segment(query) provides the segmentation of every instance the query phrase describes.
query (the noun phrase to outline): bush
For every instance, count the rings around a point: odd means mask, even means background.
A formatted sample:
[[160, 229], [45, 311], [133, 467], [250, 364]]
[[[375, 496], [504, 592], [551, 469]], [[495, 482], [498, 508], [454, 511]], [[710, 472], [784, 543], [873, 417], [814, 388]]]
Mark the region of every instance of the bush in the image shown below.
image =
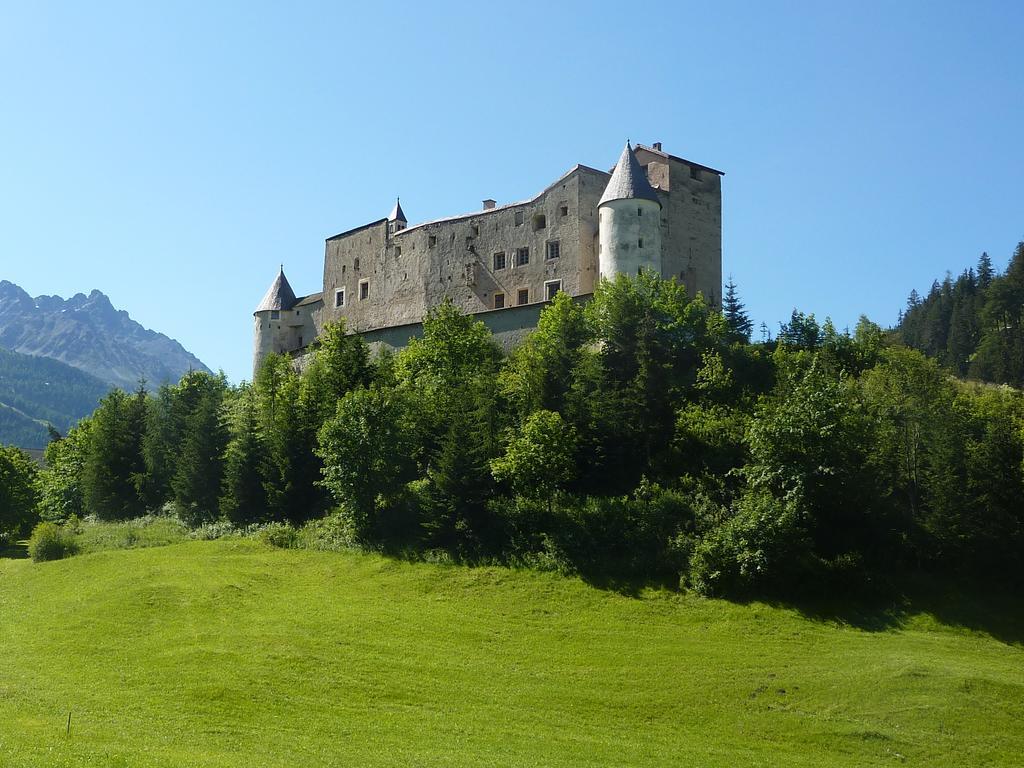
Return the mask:
[[355, 532], [351, 516], [340, 510], [322, 518], [310, 521], [298, 531], [298, 537], [302, 547], [310, 549], [328, 551], [340, 551], [349, 550], [357, 547]]
[[266, 545], [278, 548], [293, 548], [297, 547], [299, 542], [298, 533], [292, 526], [282, 523], [269, 523], [256, 534], [257, 541]]
[[77, 553], [79, 549], [77, 542], [71, 534], [53, 522], [40, 522], [33, 530], [28, 543], [28, 551], [33, 561], [38, 562], [61, 559]]
[[742, 595], [782, 585], [807, 566], [809, 544], [801, 527], [798, 501], [792, 495], [781, 500], [763, 492], [752, 492], [743, 497], [737, 505], [736, 514], [702, 538], [695, 546], [689, 565], [689, 584], [703, 595]]

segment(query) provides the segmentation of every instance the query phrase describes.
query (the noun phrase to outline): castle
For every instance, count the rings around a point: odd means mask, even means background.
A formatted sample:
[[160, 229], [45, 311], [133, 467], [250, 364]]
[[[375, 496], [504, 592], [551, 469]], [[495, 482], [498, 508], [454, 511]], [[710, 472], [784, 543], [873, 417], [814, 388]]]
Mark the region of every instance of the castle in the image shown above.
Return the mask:
[[633, 148], [628, 142], [611, 174], [578, 164], [530, 200], [498, 206], [491, 198], [476, 212], [410, 226], [398, 200], [388, 216], [326, 239], [322, 291], [297, 298], [281, 270], [255, 312], [254, 372], [269, 352], [301, 355], [327, 323], [344, 319], [348, 328], [371, 341], [398, 347], [413, 336], [428, 310], [448, 297], [462, 310], [483, 320], [503, 343], [510, 344], [535, 325], [540, 309], [561, 290], [576, 298], [591, 295], [601, 277], [647, 269], [680, 280], [692, 294], [700, 292], [716, 307], [721, 298], [721, 171], [663, 152], [661, 143]]

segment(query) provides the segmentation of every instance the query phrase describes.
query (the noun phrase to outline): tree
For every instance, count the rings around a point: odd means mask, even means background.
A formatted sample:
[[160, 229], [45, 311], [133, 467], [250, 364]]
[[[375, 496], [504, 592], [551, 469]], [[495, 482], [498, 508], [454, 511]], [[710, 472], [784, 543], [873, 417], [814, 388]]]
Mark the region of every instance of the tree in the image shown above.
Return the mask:
[[508, 483], [516, 493], [530, 499], [546, 500], [550, 511], [553, 497], [565, 489], [576, 475], [576, 434], [574, 429], [566, 423], [559, 413], [546, 410], [540, 410], [531, 414], [524, 423], [520, 433], [511, 438], [503, 455], [490, 461], [491, 471], [497, 480]]
[[335, 416], [328, 420], [319, 432], [317, 452], [323, 462], [323, 486], [327, 488], [351, 523], [354, 535], [361, 540], [371, 540], [378, 536], [378, 510], [389, 502], [416, 473], [412, 455], [416, 441], [412, 402], [400, 392], [371, 389], [358, 389], [349, 393], [339, 402]]
[[339, 400], [348, 392], [361, 386], [369, 386], [373, 379], [374, 369], [370, 359], [369, 347], [360, 335], [347, 333], [345, 323], [343, 319], [337, 322], [327, 322], [317, 340], [318, 344], [311, 363], [304, 373], [304, 387], [316, 414], [316, 430], [334, 414]]
[[749, 343], [753, 325], [738, 294], [736, 286], [730, 274], [723, 303], [723, 310], [730, 340]]
[[264, 448], [260, 430], [255, 393], [252, 385], [243, 385], [234, 401], [229, 408], [228, 418], [230, 437], [224, 456], [224, 482], [220, 505], [221, 513], [234, 524], [247, 524], [267, 520], [267, 505], [262, 472], [264, 457]]
[[39, 474], [40, 503], [40, 516], [45, 520], [56, 522], [64, 522], [72, 516], [83, 516], [85, 512], [83, 493], [83, 476], [85, 461], [90, 449], [91, 430], [92, 420], [87, 416], [68, 432], [67, 436], [48, 445], [45, 452], [45, 465]]
[[574, 379], [574, 374], [592, 337], [582, 306], [563, 292], [558, 292], [550, 305], [541, 312], [537, 327], [510, 356], [501, 374], [502, 390], [514, 404], [519, 414], [524, 416], [540, 409], [563, 410]]
[[228, 440], [228, 432], [222, 416], [222, 407], [227, 388], [225, 380], [207, 376], [192, 412], [186, 416], [182, 439], [175, 462], [175, 473], [171, 481], [175, 503], [182, 518], [192, 524], [210, 522], [218, 517], [218, 506], [224, 470], [224, 453]]
[[979, 288], [985, 290], [990, 285], [995, 274], [991, 257], [986, 252], [982, 252], [978, 262], [977, 273], [977, 279]]
[[85, 511], [105, 520], [127, 519], [141, 515], [145, 510], [145, 504], [140, 492], [146, 469], [142, 446], [146, 426], [148, 399], [145, 389], [141, 385], [135, 394], [128, 395], [120, 390], [114, 390], [101, 401], [92, 418], [92, 433], [83, 469], [83, 495]]
[[36, 508], [39, 496], [36, 481], [37, 467], [27, 454], [15, 447], [0, 446], [0, 538], [8, 539], [26, 534], [38, 518]]

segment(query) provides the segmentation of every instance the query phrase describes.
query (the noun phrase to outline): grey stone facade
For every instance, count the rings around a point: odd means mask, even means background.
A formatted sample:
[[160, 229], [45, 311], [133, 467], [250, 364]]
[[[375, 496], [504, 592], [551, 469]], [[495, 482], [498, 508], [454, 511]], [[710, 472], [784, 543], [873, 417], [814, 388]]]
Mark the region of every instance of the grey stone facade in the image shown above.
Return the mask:
[[[497, 207], [490, 200], [477, 212], [410, 226], [397, 202], [390, 216], [326, 239], [322, 292], [297, 299], [291, 307], [271, 311], [265, 301], [255, 315], [254, 371], [268, 352], [297, 353], [314, 340], [325, 323], [344, 318], [348, 329], [371, 337], [401, 337], [386, 330], [417, 327], [429, 308], [448, 298], [469, 314], [508, 312], [509, 308], [543, 304], [559, 289], [577, 298], [590, 295], [599, 281], [600, 219], [599, 203], [612, 174], [578, 164], [532, 199]], [[721, 172], [662, 152], [659, 146], [628, 148], [656, 191], [660, 209], [660, 242], [646, 245], [663, 276], [679, 278], [693, 294], [700, 291], [716, 306], [721, 299]], [[638, 229], [617, 210], [617, 230], [606, 235], [622, 241], [623, 248]], [[646, 199], [643, 203], [658, 216], [657, 206]], [[498, 327], [503, 324], [494, 317], [482, 317]]]

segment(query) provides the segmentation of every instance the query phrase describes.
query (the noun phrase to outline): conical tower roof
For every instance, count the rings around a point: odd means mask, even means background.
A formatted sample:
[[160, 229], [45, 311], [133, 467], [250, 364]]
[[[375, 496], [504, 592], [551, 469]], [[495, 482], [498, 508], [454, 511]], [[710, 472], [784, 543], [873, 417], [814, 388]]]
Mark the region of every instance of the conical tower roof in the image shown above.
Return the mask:
[[399, 221], [404, 223], [408, 223], [405, 215], [400, 205], [400, 199], [396, 197], [396, 202], [394, 207], [388, 217], [388, 221]]
[[621, 155], [603, 194], [599, 202], [599, 206], [612, 201], [622, 199], [644, 199], [660, 203], [656, 192], [650, 184], [644, 171], [637, 160], [628, 141]]
[[297, 300], [295, 295], [287, 279], [283, 273], [283, 264], [278, 275], [258, 306], [255, 312], [261, 312], [269, 310], [287, 310], [292, 308]]

